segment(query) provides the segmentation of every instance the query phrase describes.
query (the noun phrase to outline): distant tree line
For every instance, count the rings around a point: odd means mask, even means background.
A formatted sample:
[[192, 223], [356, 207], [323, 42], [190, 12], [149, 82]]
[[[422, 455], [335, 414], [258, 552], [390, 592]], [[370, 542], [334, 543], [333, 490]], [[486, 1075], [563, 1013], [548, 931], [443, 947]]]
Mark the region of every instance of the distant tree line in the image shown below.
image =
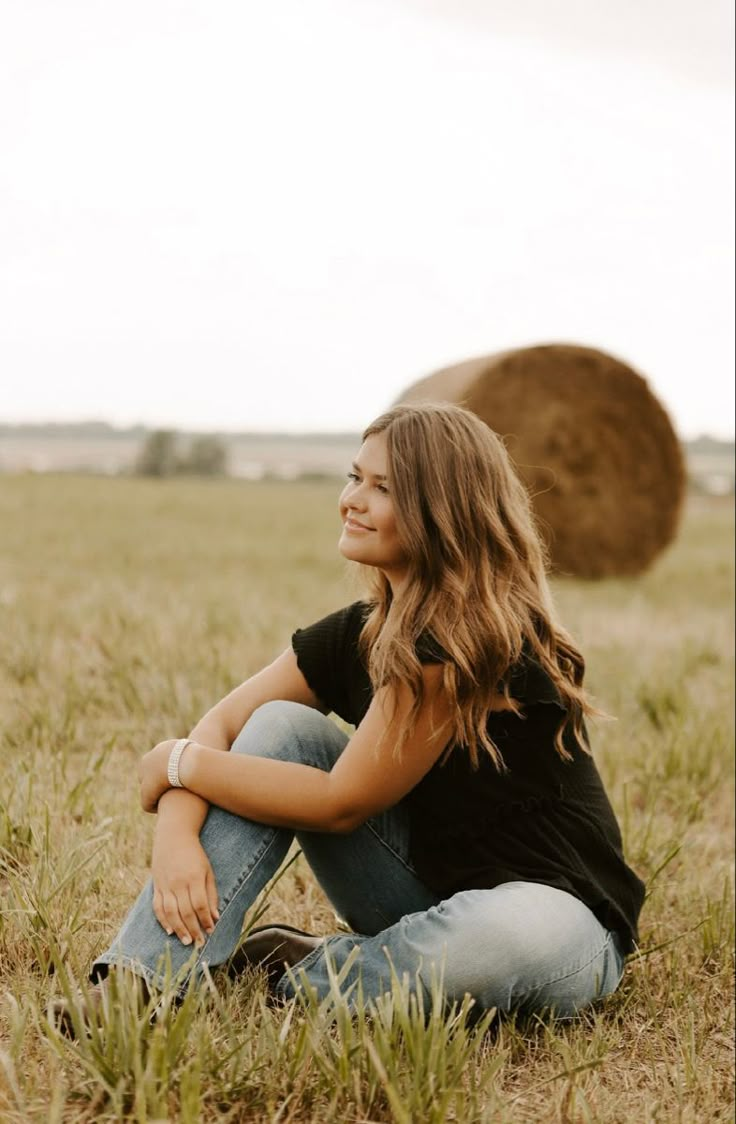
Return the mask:
[[179, 474], [187, 474], [201, 476], [226, 476], [228, 469], [228, 448], [220, 438], [210, 435], [194, 436], [183, 449], [180, 436], [173, 430], [155, 430], [148, 434], [144, 441], [134, 469], [138, 475], [153, 477], [168, 477]]

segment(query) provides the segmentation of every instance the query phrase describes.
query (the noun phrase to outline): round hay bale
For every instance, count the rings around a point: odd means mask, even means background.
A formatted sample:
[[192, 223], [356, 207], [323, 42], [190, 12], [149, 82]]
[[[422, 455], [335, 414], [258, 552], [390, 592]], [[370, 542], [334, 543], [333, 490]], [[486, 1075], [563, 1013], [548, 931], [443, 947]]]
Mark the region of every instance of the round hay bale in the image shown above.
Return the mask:
[[459, 363], [412, 384], [399, 402], [444, 401], [467, 406], [504, 438], [509, 451], [532, 496], [541, 531], [547, 541], [553, 568], [562, 573], [592, 578], [641, 573], [676, 534], [684, 494], [685, 474], [682, 450], [667, 414], [642, 377], [622, 362], [596, 349], [564, 344], [553, 344], [516, 350]]

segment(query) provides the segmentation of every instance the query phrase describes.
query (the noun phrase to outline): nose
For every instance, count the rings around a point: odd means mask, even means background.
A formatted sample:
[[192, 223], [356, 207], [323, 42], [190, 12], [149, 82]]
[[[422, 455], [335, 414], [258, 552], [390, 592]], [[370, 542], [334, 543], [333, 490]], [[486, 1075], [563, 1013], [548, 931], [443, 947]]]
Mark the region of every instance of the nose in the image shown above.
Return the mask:
[[366, 502], [363, 489], [363, 481], [359, 483], [354, 483], [345, 498], [345, 505], [348, 510], [352, 509], [362, 511], [366, 511]]

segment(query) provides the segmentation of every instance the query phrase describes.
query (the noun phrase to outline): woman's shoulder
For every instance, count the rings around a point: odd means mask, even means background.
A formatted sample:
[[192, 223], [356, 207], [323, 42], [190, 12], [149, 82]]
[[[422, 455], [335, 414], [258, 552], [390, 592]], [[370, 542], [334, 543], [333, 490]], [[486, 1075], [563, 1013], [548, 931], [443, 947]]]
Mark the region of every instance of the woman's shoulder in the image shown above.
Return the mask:
[[564, 710], [567, 710], [560, 691], [552, 677], [535, 654], [529, 641], [524, 639], [521, 656], [509, 669], [506, 679], [511, 697], [518, 702], [526, 705], [543, 704], [552, 704]]
[[[565, 710], [566, 708], [559, 689], [534, 652], [531, 644], [528, 640], [524, 640], [520, 657], [510, 665], [499, 686], [499, 690], [502, 694], [504, 685], [508, 685], [510, 697], [524, 706], [539, 704], [551, 704]], [[420, 635], [416, 645], [416, 651], [420, 662], [429, 664], [451, 662], [453, 658], [428, 629]]]
[[320, 641], [325, 642], [340, 640], [359, 635], [372, 606], [364, 601], [358, 600], [336, 610], [305, 627], [296, 629], [293, 638], [300, 642]]

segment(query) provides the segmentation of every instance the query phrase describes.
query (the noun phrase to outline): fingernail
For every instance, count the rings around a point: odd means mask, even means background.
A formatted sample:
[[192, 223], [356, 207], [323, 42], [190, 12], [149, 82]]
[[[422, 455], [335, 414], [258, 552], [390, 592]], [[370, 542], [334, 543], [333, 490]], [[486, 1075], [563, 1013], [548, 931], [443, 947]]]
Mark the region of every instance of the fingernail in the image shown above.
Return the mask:
[[192, 939], [190, 935], [187, 934], [187, 935], [181, 938], [181, 943], [188, 946], [192, 943]]

